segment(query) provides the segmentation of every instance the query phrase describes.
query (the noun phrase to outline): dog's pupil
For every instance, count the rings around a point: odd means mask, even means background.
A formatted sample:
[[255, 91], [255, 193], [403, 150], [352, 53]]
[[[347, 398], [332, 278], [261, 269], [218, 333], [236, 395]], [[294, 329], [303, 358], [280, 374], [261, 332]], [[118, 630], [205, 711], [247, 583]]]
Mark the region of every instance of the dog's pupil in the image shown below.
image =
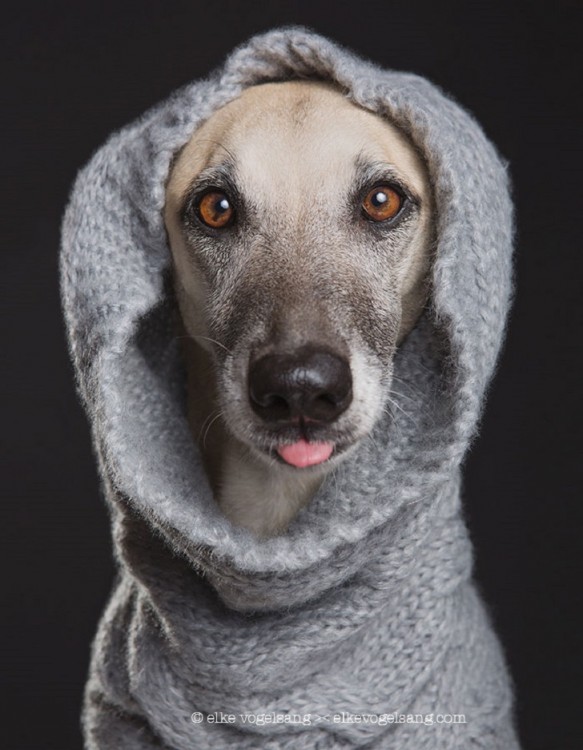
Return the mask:
[[376, 207], [380, 207], [387, 202], [388, 198], [385, 192], [379, 191], [372, 197], [372, 204]]

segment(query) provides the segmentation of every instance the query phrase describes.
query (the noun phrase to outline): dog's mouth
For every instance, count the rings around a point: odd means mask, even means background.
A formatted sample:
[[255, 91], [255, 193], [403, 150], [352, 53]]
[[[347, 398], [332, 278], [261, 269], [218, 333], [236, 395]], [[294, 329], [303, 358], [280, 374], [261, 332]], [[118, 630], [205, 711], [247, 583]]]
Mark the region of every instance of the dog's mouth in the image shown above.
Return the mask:
[[294, 469], [308, 471], [311, 467], [315, 469], [330, 463], [351, 448], [358, 440], [348, 436], [344, 431], [337, 435], [327, 434], [329, 430], [320, 431], [302, 429], [298, 430], [287, 431], [274, 441], [271, 441], [271, 446], [263, 451], [281, 465], [290, 467]]
[[303, 437], [292, 443], [282, 444], [273, 450], [273, 454], [281, 461], [289, 465], [300, 469], [318, 465], [323, 463], [330, 459], [335, 450], [335, 444], [330, 441], [326, 441], [310, 442]]
[[335, 429], [330, 429], [330, 425], [321, 424], [303, 417], [295, 417], [286, 424], [274, 429], [267, 442], [261, 446], [262, 439], [254, 447], [280, 464], [302, 470], [323, 465], [339, 455], [349, 446], [352, 441], [346, 440], [346, 436], [337, 435]]
[[327, 424], [296, 416], [279, 424], [264, 425], [252, 420], [253, 426], [250, 430], [248, 421], [245, 430], [236, 429], [242, 423], [237, 420], [230, 421], [228, 411], [223, 416], [227, 430], [251, 450], [256, 456], [300, 472], [314, 470], [330, 464], [351, 450], [370, 430], [356, 427], [349, 422]]

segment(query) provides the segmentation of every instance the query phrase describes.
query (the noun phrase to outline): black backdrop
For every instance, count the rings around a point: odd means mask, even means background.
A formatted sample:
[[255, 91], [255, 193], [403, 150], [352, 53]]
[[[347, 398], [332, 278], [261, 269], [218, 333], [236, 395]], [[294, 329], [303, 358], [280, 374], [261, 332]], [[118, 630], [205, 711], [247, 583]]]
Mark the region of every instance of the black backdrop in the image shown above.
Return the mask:
[[581, 572], [577, 555], [581, 534], [574, 512], [582, 491], [578, 481], [581, 409], [578, 399], [581, 317], [577, 296], [581, 283], [579, 126], [572, 103], [581, 97], [575, 34], [581, 27], [574, 2], [526, 3], [328, 1], [294, 2], [144, 2], [137, 4], [39, 2], [2, 10], [2, 161], [2, 208], [8, 225], [2, 244], [3, 360], [3, 429], [2, 571], [5, 577], [2, 599], [2, 746], [9, 748], [79, 748], [78, 714], [92, 636], [111, 584], [113, 569], [106, 511], [100, 499], [87, 426], [75, 396], [59, 309], [57, 269], [60, 218], [74, 174], [106, 136], [186, 81], [206, 75], [234, 46], [255, 32], [285, 23], [305, 24], [385, 66], [417, 72], [438, 83], [474, 113], [511, 165], [518, 218], [517, 294], [505, 350], [490, 397], [480, 436], [467, 460], [465, 490], [468, 520], [475, 545], [477, 575], [505, 648], [516, 685], [519, 726], [525, 749], [566, 750], [583, 747], [580, 713], [582, 676], [577, 654], [580, 626], [575, 617]]

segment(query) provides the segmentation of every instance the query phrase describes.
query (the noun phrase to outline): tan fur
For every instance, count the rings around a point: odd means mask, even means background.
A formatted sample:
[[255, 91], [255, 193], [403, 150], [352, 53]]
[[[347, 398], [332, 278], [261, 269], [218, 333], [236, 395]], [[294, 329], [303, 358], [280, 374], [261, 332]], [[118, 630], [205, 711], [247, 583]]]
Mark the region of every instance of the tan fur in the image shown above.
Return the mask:
[[[400, 130], [381, 118], [354, 105], [332, 86], [321, 82], [294, 81], [252, 87], [217, 112], [196, 131], [176, 159], [166, 189], [165, 220], [174, 263], [177, 294], [187, 338], [185, 348], [188, 369], [189, 419], [193, 437], [200, 445], [209, 477], [222, 511], [235, 523], [246, 527], [261, 536], [281, 532], [312, 496], [330, 468], [327, 464], [304, 472], [261, 461], [226, 429], [223, 415], [217, 411], [217, 388], [205, 315], [208, 289], [192, 258], [179, 216], [180, 208], [194, 177], [208, 167], [218, 164], [227, 154], [234, 157], [245, 193], [252, 196], [262, 211], [280, 221], [290, 236], [303, 236], [305, 221], [312, 221], [315, 205], [333, 205], [351, 184], [353, 159], [359, 154], [390, 164], [421, 199], [420, 216], [404, 260], [396, 268], [402, 311], [397, 342], [406, 336], [418, 318], [426, 298], [425, 279], [429, 262], [431, 198], [426, 171], [420, 158]], [[290, 335], [302, 336], [301, 305], [290, 311]], [[354, 356], [352, 361], [358, 383], [367, 383], [367, 362]], [[359, 390], [374, 400], [375, 388], [372, 379], [370, 387], [359, 386]], [[351, 249], [343, 247], [340, 235], [334, 251], [339, 258]], [[325, 230], [334, 238], [334, 227]], [[295, 263], [294, 257], [281, 262]]]

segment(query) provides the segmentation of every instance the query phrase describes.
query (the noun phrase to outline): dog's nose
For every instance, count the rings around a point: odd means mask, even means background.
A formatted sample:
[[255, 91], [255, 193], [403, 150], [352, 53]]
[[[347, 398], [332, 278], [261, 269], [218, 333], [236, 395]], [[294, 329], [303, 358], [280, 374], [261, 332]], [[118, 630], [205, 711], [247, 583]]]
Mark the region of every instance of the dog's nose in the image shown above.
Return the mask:
[[304, 348], [290, 354], [267, 354], [252, 362], [249, 371], [249, 393], [252, 409], [267, 422], [279, 422], [301, 417], [322, 422], [331, 422], [347, 409], [352, 399], [352, 380], [350, 366], [345, 358], [331, 352], [309, 348]]

